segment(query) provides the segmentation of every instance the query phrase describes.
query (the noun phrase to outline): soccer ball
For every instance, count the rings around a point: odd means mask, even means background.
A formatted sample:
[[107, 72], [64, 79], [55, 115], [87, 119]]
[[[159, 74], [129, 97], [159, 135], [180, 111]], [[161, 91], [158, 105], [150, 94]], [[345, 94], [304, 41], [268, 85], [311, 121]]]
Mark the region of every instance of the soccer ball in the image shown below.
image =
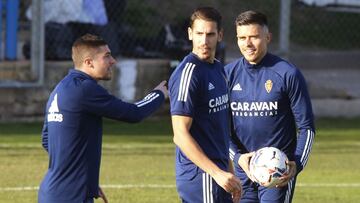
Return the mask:
[[289, 169], [286, 163], [288, 159], [285, 153], [278, 149], [274, 147], [265, 147], [256, 151], [254, 157], [253, 155], [250, 161], [250, 173], [254, 180], [262, 186], [270, 188], [276, 186], [280, 182], [279, 178], [283, 175], [289, 172]]

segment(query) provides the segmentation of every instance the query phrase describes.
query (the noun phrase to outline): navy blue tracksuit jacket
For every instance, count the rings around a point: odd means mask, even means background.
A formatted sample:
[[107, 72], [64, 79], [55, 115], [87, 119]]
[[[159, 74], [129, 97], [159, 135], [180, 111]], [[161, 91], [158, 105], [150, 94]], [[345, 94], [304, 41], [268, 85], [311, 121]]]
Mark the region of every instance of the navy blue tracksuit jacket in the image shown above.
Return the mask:
[[92, 78], [88, 75], [80, 71], [74, 69], [56, 86], [50, 96], [46, 106], [45, 119], [42, 134], [42, 144], [49, 155], [49, 165], [48, 170], [40, 186], [39, 193], [39, 202], [44, 203], [79, 203], [89, 198], [98, 197], [99, 175], [101, 157], [102, 135], [102, 117], [128, 122], [138, 122], [152, 113], [164, 102], [164, 94], [160, 90], [153, 91], [142, 100], [134, 104], [124, 102], [111, 95]]

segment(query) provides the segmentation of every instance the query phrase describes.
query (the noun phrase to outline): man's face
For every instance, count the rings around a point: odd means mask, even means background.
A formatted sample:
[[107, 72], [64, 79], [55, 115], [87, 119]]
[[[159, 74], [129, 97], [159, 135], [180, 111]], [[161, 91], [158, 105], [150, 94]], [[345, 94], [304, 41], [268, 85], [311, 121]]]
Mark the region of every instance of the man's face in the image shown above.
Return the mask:
[[237, 26], [236, 28], [237, 36], [237, 40], [238, 46], [242, 54], [245, 58], [250, 64], [256, 64], [262, 60], [262, 59], [266, 54], [267, 50], [267, 46], [271, 39], [271, 34], [269, 33], [267, 28], [257, 24], [251, 24], [249, 25], [245, 25]]
[[217, 43], [221, 41], [222, 37], [222, 31], [219, 32], [217, 27], [217, 23], [212, 21], [207, 21], [200, 19], [196, 19], [193, 23], [193, 24], [192, 28], [188, 27], [188, 32], [189, 40], [192, 40], [193, 49], [192, 50], [193, 53], [198, 56], [201, 60], [206, 61], [212, 63], [215, 57], [215, 54]]
[[92, 67], [93, 65], [92, 76], [96, 81], [102, 80], [110, 80], [112, 76], [112, 67], [116, 62], [116, 60], [112, 57], [111, 52], [108, 46], [106, 45], [98, 48], [97, 51], [92, 58]]

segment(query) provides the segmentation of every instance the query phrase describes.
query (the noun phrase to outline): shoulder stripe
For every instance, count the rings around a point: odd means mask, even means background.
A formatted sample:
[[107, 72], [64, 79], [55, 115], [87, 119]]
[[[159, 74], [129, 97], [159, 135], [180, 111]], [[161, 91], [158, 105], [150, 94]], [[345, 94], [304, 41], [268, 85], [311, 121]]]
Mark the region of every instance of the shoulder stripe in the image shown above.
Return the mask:
[[301, 164], [303, 167], [304, 168], [307, 163], [309, 156], [309, 155], [311, 151], [314, 138], [314, 132], [310, 130], [307, 130], [307, 137], [305, 147], [302, 155], [300, 160]]
[[180, 82], [179, 88], [178, 101], [182, 101], [186, 102], [187, 98], [188, 90], [190, 82], [195, 65], [196, 64], [191, 63], [187, 63], [185, 66], [185, 67], [182, 72]]
[[141, 107], [151, 102], [160, 96], [159, 95], [159, 94], [154, 92], [149, 94], [144, 98], [144, 99], [135, 103], [136, 106], [137, 104], [137, 107]]
[[184, 102], [186, 102], [188, 93], [189, 86], [193, 70], [194, 70], [195, 64], [192, 64], [190, 70], [189, 77], [187, 78], [186, 89], [185, 94], [183, 100], [184, 98]]
[[185, 66], [185, 67], [182, 71], [180, 82], [178, 96], [178, 101], [180, 101], [183, 89], [183, 80], [185, 76], [185, 72], [187, 71], [189, 63], [188, 62]]

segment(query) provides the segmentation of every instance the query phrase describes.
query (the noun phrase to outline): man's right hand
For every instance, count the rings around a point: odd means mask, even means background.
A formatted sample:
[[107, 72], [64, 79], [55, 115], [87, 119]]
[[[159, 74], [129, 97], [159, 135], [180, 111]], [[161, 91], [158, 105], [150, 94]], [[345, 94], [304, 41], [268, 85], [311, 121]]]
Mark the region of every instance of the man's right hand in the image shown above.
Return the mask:
[[164, 95], [165, 99], [168, 98], [168, 90], [166, 86], [167, 81], [165, 80], [163, 81], [153, 89], [156, 90], [160, 90]]
[[251, 157], [254, 156], [255, 152], [249, 152], [251, 153], [246, 153], [241, 155], [238, 161], [239, 166], [240, 166], [250, 179], [254, 182], [254, 180], [251, 174], [250, 173], [250, 167], [249, 169], [250, 161]]
[[240, 193], [241, 195], [242, 190], [241, 183], [239, 179], [233, 174], [229, 172], [221, 171], [219, 171], [213, 175], [213, 177], [217, 184], [220, 186], [229, 193]]

